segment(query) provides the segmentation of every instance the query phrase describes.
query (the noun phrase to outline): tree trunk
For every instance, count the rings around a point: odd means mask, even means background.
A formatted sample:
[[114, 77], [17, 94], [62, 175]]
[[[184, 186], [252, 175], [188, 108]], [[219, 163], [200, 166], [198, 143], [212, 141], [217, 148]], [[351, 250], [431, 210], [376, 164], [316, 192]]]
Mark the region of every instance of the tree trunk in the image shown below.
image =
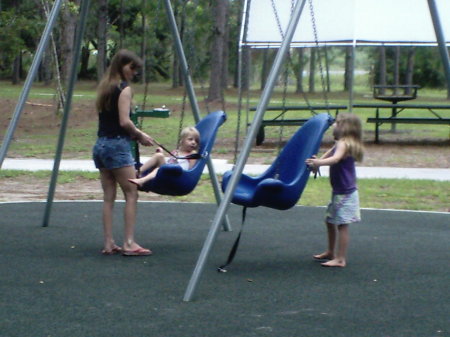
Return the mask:
[[142, 74], [141, 83], [147, 83], [146, 73], [147, 73], [146, 69], [147, 63], [147, 46], [146, 42], [147, 38], [147, 27], [145, 11], [146, 4], [146, 0], [142, 0], [141, 5], [142, 12], [141, 29], [142, 33], [141, 46], [141, 57], [143, 61]]
[[250, 86], [250, 80], [251, 58], [251, 48], [249, 47], [243, 47], [241, 53], [242, 53], [241, 57], [242, 61], [241, 70], [241, 80], [240, 87], [241, 85], [241, 90], [245, 91], [249, 90]]
[[303, 75], [305, 62], [304, 61], [304, 48], [297, 48], [298, 64], [298, 70], [296, 74], [296, 92], [297, 94], [302, 93], [304, 92], [303, 87]]
[[[175, 47], [173, 44], [172, 49], [172, 79], [172, 88], [177, 88], [180, 86], [181, 80], [180, 81], [181, 76], [180, 65], [177, 52]], [[173, 8], [175, 20], [178, 16], [178, 9], [177, 2], [175, 2]], [[180, 37], [181, 41], [183, 39], [182, 34], [182, 32], [180, 32]], [[180, 26], [178, 22], [176, 26]]]
[[314, 93], [315, 91], [315, 73], [316, 53], [316, 49], [314, 48], [310, 48], [310, 62], [309, 73], [310, 71], [309, 78], [309, 91], [310, 93]]
[[379, 79], [378, 84], [382, 85], [386, 85], [387, 84], [386, 77], [386, 50], [384, 46], [381, 46], [379, 49], [380, 52], [379, 57]]
[[90, 53], [89, 46], [89, 42], [90, 41], [86, 42], [84, 46], [82, 44], [81, 49], [81, 61], [79, 74], [80, 78], [88, 78], [89, 74], [88, 73], [89, 61]]
[[269, 56], [270, 50], [271, 49], [267, 48], [262, 51], [263, 55], [262, 54], [263, 57], [261, 71], [261, 80], [260, 89], [263, 90], [265, 86], [267, 79], [270, 67], [269, 66]]
[[352, 83], [353, 69], [353, 59], [352, 61], [353, 55], [352, 46], [347, 46], [345, 52], [345, 64], [344, 85], [344, 91], [348, 91], [351, 90]]
[[207, 101], [223, 101], [223, 83], [222, 76], [224, 76], [225, 58], [227, 45], [226, 38], [226, 23], [228, 15], [229, 4], [228, 0], [217, 0], [212, 2], [212, 14], [214, 18], [213, 39], [211, 50], [211, 60], [210, 83]]
[[[408, 85], [412, 85], [413, 83], [413, 75], [415, 56], [415, 49], [414, 47], [410, 47], [408, 50], [407, 61], [407, 66], [405, 78], [407, 86]], [[407, 90], [407, 94], [409, 94], [411, 93], [411, 89], [409, 87]]]
[[228, 64], [229, 56], [229, 36], [230, 30], [229, 32], [228, 17], [228, 9], [227, 11], [227, 15], [225, 21], [225, 32], [223, 38], [223, 42], [224, 48], [223, 57], [222, 78], [221, 84], [222, 90], [225, 90], [228, 86], [228, 80], [229, 68]]
[[97, 31], [98, 36], [97, 45], [97, 61], [96, 65], [97, 71], [97, 80], [99, 81], [103, 76], [107, 66], [106, 64], [107, 46], [107, 32], [108, 10], [108, 0], [98, 0], [99, 2], [98, 22]]
[[[61, 63], [61, 77], [63, 83], [67, 83], [68, 77], [69, 76], [74, 52], [73, 48], [76, 25], [78, 18], [78, 14], [79, 10], [80, 0], [65, 0], [66, 5], [63, 6], [61, 19], [61, 55], [60, 59]], [[76, 9], [75, 11], [74, 6]]]
[[19, 55], [14, 59], [12, 73], [12, 84], [15, 85], [19, 83], [20, 82], [21, 74], [21, 63], [22, 56], [20, 52]]
[[49, 46], [45, 52], [42, 62], [40, 66], [40, 73], [41, 79], [44, 83], [44, 85], [48, 86], [51, 84], [52, 76], [52, 52], [51, 47], [53, 46]]
[[[240, 43], [239, 39], [236, 39], [237, 42], [235, 46], [235, 56], [236, 54], [235, 61], [235, 69], [233, 79], [233, 87], [237, 89], [239, 85], [238, 81], [239, 75], [239, 43]], [[242, 9], [244, 5], [244, 0], [238, 0], [237, 22], [237, 32], [240, 32], [243, 23], [242, 18]]]
[[[394, 73], [394, 85], [400, 85], [400, 48], [401, 47], [397, 46], [395, 48], [395, 54]], [[395, 90], [396, 95], [397, 94], [397, 90]]]
[[124, 42], [123, 44], [124, 38], [124, 25], [123, 20], [125, 11], [124, 8], [124, 0], [120, 0], [120, 9], [119, 28], [119, 49], [125, 48], [124, 47]]
[[328, 94], [331, 90], [330, 71], [328, 56], [328, 49], [325, 45], [324, 47], [325, 63], [325, 73], [326, 79], [325, 77], [326, 87], [326, 92], [328, 92]]

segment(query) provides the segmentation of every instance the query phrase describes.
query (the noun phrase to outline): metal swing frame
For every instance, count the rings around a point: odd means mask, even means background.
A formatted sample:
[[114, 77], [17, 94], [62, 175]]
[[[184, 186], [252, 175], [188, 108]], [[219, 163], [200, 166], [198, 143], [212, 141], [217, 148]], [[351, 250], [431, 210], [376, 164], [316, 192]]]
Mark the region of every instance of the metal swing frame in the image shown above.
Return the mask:
[[[77, 78], [77, 70], [80, 58], [82, 41], [85, 31], [90, 4], [90, 0], [81, 0], [79, 19], [74, 40], [74, 50], [73, 61], [70, 72], [66, 95], [66, 102], [64, 109], [54, 161], [47, 199], [45, 211], [42, 223], [42, 227], [48, 227], [51, 213], [62, 154], [69, 117], [74, 89]], [[12, 138], [38, 70], [39, 65], [41, 61], [62, 6], [63, 0], [56, 0], [54, 3], [39, 43], [18, 102], [0, 150], [0, 169], [6, 156]], [[169, 24], [173, 37], [176, 51], [180, 60], [184, 80], [196, 124], [201, 120], [200, 110], [197, 101], [184, 52], [170, 0], [164, 0], [164, 3]], [[222, 199], [219, 184], [211, 158], [207, 157], [207, 164], [208, 170], [213, 187], [216, 200], [219, 205]], [[222, 222], [225, 231], [230, 231], [231, 227], [227, 216], [224, 216]]]
[[[252, 122], [249, 129], [239, 156], [235, 165], [234, 172], [228, 184], [224, 195], [204, 243], [196, 264], [185, 292], [183, 300], [187, 302], [192, 300], [196, 290], [208, 258], [220, 228], [220, 224], [223, 219], [230, 204], [238, 183], [241, 176], [251, 148], [260, 127], [278, 76], [280, 72], [283, 62], [287, 54], [298, 23], [305, 4], [307, 0], [298, 0], [292, 12], [291, 17], [286, 32], [276, 56], [258, 105]], [[450, 65], [448, 52], [447, 52], [439, 18], [434, 0], [427, 0], [429, 5], [431, 15], [436, 33], [437, 40], [444, 65], [448, 88], [450, 86]], [[243, 11], [246, 16], [249, 9], [249, 0], [246, 0]], [[353, 100], [353, 90], [350, 90], [350, 107]], [[353, 52], [355, 47], [353, 44]]]

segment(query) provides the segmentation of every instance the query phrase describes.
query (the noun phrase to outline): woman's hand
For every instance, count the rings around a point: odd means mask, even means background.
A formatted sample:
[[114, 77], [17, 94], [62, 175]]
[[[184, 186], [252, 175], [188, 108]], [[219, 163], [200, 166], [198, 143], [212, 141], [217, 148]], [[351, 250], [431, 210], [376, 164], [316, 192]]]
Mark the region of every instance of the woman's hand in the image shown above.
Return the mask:
[[138, 136], [138, 142], [144, 146], [150, 146], [154, 145], [154, 141], [152, 137], [151, 137], [145, 133], [141, 131], [140, 132]]

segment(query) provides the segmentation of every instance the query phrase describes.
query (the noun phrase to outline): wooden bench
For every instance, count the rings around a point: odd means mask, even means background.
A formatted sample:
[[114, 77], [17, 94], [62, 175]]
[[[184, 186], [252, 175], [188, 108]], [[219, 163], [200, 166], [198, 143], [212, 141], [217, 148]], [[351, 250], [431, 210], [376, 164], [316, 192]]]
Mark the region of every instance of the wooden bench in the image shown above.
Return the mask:
[[[305, 106], [270, 106], [266, 108], [266, 112], [269, 111], [279, 111], [280, 113], [275, 117], [271, 119], [266, 119], [261, 121], [261, 125], [258, 131], [256, 138], [256, 145], [261, 145], [265, 138], [265, 126], [300, 126], [304, 124], [309, 118], [305, 118], [287, 119], [282, 118], [285, 113], [289, 111], [309, 111], [313, 113], [317, 111], [334, 111], [336, 116], [339, 112], [339, 110], [347, 109], [347, 106], [343, 105], [321, 105]], [[256, 111], [257, 107], [254, 107], [249, 110], [252, 111]]]
[[[442, 116], [433, 110], [450, 110], [450, 105], [439, 105], [409, 104], [354, 104], [353, 108], [375, 108], [376, 112], [375, 117], [371, 117], [367, 118], [367, 123], [375, 123], [375, 143], [379, 143], [379, 126], [386, 123], [389, 124], [427, 124], [450, 125], [450, 118]], [[398, 114], [405, 109], [426, 110], [430, 111], [434, 117], [398, 117]], [[380, 109], [389, 109], [392, 111], [390, 117], [380, 117]]]

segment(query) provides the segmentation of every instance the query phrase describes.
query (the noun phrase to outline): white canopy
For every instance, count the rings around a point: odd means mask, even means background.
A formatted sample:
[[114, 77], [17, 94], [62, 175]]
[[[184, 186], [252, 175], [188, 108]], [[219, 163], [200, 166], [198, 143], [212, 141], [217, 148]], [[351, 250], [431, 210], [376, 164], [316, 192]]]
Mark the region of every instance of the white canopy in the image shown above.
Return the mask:
[[[381, 44], [390, 45], [437, 45], [435, 32], [427, 0], [312, 0], [313, 16], [311, 16], [311, 9], [308, 0], [306, 3], [298, 24], [291, 46], [293, 47], [312, 46], [316, 44], [313, 28], [312, 17], [314, 17], [317, 34], [317, 40], [320, 45], [377, 45]], [[254, 47], [278, 47], [283, 39], [277, 22], [279, 22], [284, 32], [288, 24], [292, 8], [295, 4], [296, 0], [248, 0], [248, 14], [244, 13], [244, 19], [248, 17], [247, 36], [241, 38], [241, 44]], [[444, 36], [448, 46], [450, 43], [450, 0], [435, 0], [441, 23]]]

